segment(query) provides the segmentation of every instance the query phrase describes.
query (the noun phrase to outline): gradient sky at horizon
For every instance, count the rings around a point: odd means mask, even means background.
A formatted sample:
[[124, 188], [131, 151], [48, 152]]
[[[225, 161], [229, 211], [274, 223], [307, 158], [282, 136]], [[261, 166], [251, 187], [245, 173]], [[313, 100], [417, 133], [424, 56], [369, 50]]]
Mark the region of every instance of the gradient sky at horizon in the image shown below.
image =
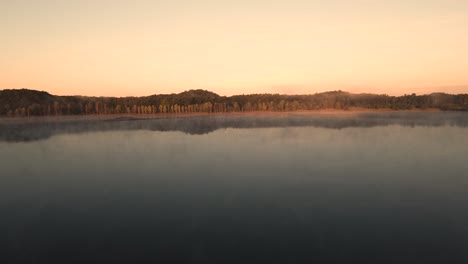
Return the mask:
[[444, 0], [345, 1], [341, 0], [295, 0], [283, 1], [267, 0], [231, 1], [201, 0], [141, 1], [107, 0], [0, 0], [0, 89], [25, 88], [44, 90], [56, 95], [135, 96], [162, 93], [176, 93], [190, 89], [207, 89], [222, 95], [265, 93], [305, 94], [339, 89], [354, 92], [384, 93], [394, 95], [414, 92], [418, 94], [434, 92], [468, 93], [468, 1]]

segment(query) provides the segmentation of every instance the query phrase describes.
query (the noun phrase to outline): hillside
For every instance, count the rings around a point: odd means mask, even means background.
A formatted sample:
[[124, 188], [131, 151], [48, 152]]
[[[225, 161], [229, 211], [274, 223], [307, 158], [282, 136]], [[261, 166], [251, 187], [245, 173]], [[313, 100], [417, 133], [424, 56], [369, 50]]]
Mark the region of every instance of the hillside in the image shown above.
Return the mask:
[[9, 89], [7, 90], [0, 90], [0, 115], [4, 115], [13, 110], [25, 107], [30, 107], [35, 108], [39, 106], [51, 104], [57, 99], [48, 93], [43, 91], [30, 90], [26, 89]]
[[0, 90], [0, 115], [7, 116], [72, 115], [107, 114], [145, 114], [168, 113], [220, 112], [279, 111], [315, 110], [322, 109], [336, 109], [347, 110], [351, 108], [384, 109], [404, 110], [433, 108], [444, 110], [468, 111], [468, 94], [453, 95], [440, 93], [435, 93], [427, 95], [414, 95], [394, 96], [370, 94], [353, 94], [341, 91], [333, 91], [308, 95], [253, 94], [247, 95], [239, 95], [227, 97], [218, 95], [212, 92], [203, 90], [190, 90], [177, 94], [159, 94], [141, 97], [97, 97], [75, 96], [55, 96], [43, 91], [23, 89], [11, 89], [7, 90]]

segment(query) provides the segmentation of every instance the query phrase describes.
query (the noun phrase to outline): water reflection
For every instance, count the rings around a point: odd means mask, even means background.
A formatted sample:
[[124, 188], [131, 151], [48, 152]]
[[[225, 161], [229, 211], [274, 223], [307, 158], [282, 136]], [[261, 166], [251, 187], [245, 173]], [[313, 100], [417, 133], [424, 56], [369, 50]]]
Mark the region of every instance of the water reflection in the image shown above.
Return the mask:
[[[418, 114], [332, 116], [328, 115], [309, 116], [251, 117], [225, 116], [146, 120], [74, 121], [4, 125], [11, 136], [0, 143], [1, 176], [0, 181], [0, 263], [349, 263], [468, 263], [468, 217], [468, 179], [467, 174], [468, 132], [465, 115], [457, 113]], [[40, 136], [14, 137], [14, 126], [25, 131], [28, 126], [35, 128]]]
[[203, 134], [226, 128], [257, 128], [280, 127], [317, 127], [339, 129], [349, 127], [369, 127], [394, 125], [409, 126], [442, 126], [446, 125], [462, 127], [468, 127], [468, 114], [464, 113], [443, 112], [441, 113], [376, 113], [354, 114], [311, 114], [303, 115], [299, 114], [277, 115], [249, 115], [245, 116], [235, 115], [168, 117], [170, 118], [139, 119], [132, 117], [104, 119], [59, 119], [10, 120], [6, 119], [0, 120], [0, 140], [13, 142], [38, 140], [45, 139], [57, 134], [84, 133], [89, 132], [131, 130], [168, 131], [179, 131], [190, 134]]

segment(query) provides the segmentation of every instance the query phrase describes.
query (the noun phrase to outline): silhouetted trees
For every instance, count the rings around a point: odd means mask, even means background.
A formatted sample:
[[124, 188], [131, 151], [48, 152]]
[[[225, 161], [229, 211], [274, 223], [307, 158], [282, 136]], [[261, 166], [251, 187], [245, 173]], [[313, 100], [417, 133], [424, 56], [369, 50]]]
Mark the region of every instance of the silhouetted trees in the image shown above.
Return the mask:
[[53, 96], [46, 92], [25, 89], [0, 91], [0, 115], [5, 116], [83, 115], [100, 115], [123, 114], [151, 115], [161, 113], [216, 113], [235, 112], [268, 111], [276, 112], [305, 110], [334, 109], [347, 110], [351, 108], [384, 109], [402, 110], [435, 108], [443, 110], [468, 111], [468, 94], [453, 95], [441, 93], [435, 93], [428, 95], [419, 95], [413, 94], [401, 96], [395, 96], [368, 94], [353, 94], [341, 91], [334, 91], [309, 95], [252, 94], [251, 95], [221, 96], [211, 92], [202, 90], [191, 90], [176, 94], [164, 94], [141, 97], [94, 97], [72, 96]]

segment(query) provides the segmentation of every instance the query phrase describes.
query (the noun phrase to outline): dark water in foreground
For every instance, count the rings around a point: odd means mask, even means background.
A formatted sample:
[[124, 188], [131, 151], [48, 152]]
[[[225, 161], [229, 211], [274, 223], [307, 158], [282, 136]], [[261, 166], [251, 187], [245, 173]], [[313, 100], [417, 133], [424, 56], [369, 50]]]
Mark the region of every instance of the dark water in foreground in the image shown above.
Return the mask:
[[0, 123], [0, 263], [468, 263], [468, 114], [456, 113], [389, 114], [282, 116], [223, 116], [146, 120], [15, 122]]

